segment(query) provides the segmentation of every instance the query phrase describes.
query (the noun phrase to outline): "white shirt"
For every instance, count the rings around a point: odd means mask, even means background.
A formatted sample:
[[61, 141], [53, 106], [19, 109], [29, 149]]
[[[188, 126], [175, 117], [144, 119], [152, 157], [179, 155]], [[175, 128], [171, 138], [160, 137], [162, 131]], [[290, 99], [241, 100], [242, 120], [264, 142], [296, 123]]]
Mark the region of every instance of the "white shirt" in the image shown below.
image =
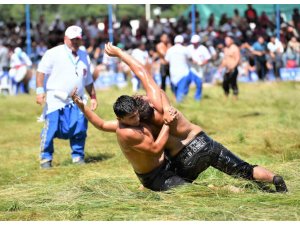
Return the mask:
[[134, 59], [135, 59], [143, 65], [146, 65], [147, 60], [148, 62], [149, 56], [149, 55], [147, 51], [146, 50], [144, 51], [138, 48], [135, 48], [132, 52], [131, 54]]
[[199, 77], [202, 78], [203, 74], [203, 71], [199, 71], [204, 67], [197, 64], [202, 64], [205, 61], [211, 59], [211, 56], [208, 49], [203, 45], [200, 45], [196, 48], [195, 49], [193, 44], [192, 44], [187, 47], [188, 49], [189, 54], [190, 58], [194, 61], [198, 63], [196, 64], [195, 65], [192, 61], [190, 70]]
[[84, 51], [79, 49], [77, 52], [77, 57], [73, 56], [70, 49], [65, 45], [61, 45], [47, 50], [38, 66], [38, 72], [44, 73], [49, 75], [46, 85], [47, 98], [46, 100], [47, 104], [47, 108], [46, 115], [56, 110], [64, 107], [64, 106], [72, 101], [70, 97], [66, 100], [59, 97], [57, 93], [64, 93], [69, 96], [74, 88], [77, 87], [77, 91], [79, 96], [83, 96], [85, 87], [93, 82], [92, 74], [91, 74], [88, 54]]
[[189, 55], [188, 51], [186, 47], [180, 44], [175, 44], [175, 45], [168, 49], [166, 53], [165, 60], [169, 62], [171, 83], [172, 82], [175, 86], [183, 77], [188, 76], [189, 72], [189, 65], [188, 61]]
[[283, 47], [282, 43], [276, 38], [275, 40], [275, 44], [271, 42], [270, 41], [267, 45], [268, 50], [271, 52], [275, 53], [279, 47], [279, 52], [282, 53], [283, 53], [284, 50]]
[[32, 62], [26, 53], [22, 51], [22, 52], [19, 53], [21, 54], [13, 53], [10, 59], [10, 67], [17, 67], [22, 65], [31, 66], [32, 64]]

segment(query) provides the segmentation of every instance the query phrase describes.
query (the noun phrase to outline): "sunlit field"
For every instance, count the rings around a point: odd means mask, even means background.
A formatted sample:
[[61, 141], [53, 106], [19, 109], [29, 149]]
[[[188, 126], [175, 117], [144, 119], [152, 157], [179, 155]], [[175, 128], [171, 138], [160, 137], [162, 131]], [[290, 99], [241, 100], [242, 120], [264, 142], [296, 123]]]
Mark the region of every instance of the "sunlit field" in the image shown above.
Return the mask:
[[[221, 86], [205, 87], [203, 91], [203, 98], [200, 103], [194, 102], [193, 97], [195, 89], [191, 88], [190, 93], [182, 104], [176, 104], [169, 89], [167, 93], [171, 98], [173, 105], [183, 112], [187, 118], [203, 127], [206, 133], [245, 160], [252, 164], [261, 165], [281, 175], [285, 178], [289, 190], [288, 194], [281, 194], [264, 192], [253, 183], [239, 179], [235, 179], [212, 168], [203, 172], [193, 184], [162, 193], [139, 189], [140, 183], [130, 165], [122, 154], [116, 141], [115, 134], [100, 132], [89, 123], [88, 137], [86, 144], [86, 164], [80, 166], [71, 164], [69, 141], [55, 139], [55, 150], [53, 168], [49, 170], [39, 169], [39, 136], [43, 123], [35, 122], [43, 109], [35, 103], [35, 94], [14, 96], [0, 96], [0, 220], [101, 220], [105, 221], [114, 220], [227, 220], [300, 220], [300, 83], [291, 82], [240, 84], [240, 94], [238, 102], [230, 98], [226, 102]], [[96, 112], [105, 120], [115, 119], [112, 106], [117, 97], [123, 94], [131, 94], [131, 86], [121, 89], [113, 88], [97, 92], [99, 106]]]

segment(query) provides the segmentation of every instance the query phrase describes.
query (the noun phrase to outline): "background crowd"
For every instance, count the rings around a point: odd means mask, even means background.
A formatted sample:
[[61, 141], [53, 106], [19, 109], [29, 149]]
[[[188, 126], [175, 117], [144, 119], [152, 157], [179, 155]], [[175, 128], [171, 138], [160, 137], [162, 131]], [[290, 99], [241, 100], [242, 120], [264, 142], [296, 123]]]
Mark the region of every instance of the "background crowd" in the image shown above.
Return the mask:
[[[222, 75], [218, 69], [222, 61], [225, 45], [224, 40], [226, 36], [231, 36], [241, 52], [241, 58], [238, 69], [239, 80], [252, 81], [281, 79], [280, 68], [295, 68], [300, 66], [300, 44], [299, 40], [300, 24], [300, 16], [298, 8], [293, 9], [291, 21], [285, 21], [283, 17], [280, 18], [280, 38], [276, 37], [276, 24], [273, 18], [269, 18], [264, 11], [259, 16], [252, 6], [248, 4], [248, 10], [241, 12], [238, 8], [234, 10], [234, 16], [229, 18], [225, 12], [217, 23], [212, 13], [204, 27], [197, 26], [195, 31], [199, 38], [199, 45], [208, 50], [210, 56], [203, 67], [203, 82], [215, 82], [222, 79]], [[109, 57], [104, 54], [104, 44], [109, 41], [108, 26], [108, 18], [103, 20], [93, 17], [82, 17], [75, 20], [62, 21], [58, 15], [51, 23], [47, 23], [45, 18], [42, 14], [38, 20], [31, 22], [31, 36], [32, 50], [30, 55], [25, 54], [26, 44], [26, 26], [25, 22], [18, 23], [12, 18], [2, 22], [0, 30], [0, 81], [3, 88], [5, 75], [14, 88], [10, 91], [14, 93], [21, 92], [29, 93], [29, 83], [34, 75], [36, 67], [46, 50], [63, 42], [65, 27], [75, 24], [83, 29], [83, 48], [87, 51], [91, 59], [94, 79], [99, 86], [106, 82], [103, 78], [111, 76], [119, 85], [123, 85], [134, 76], [125, 65]], [[182, 46], [187, 46], [191, 44], [192, 33], [191, 14], [186, 17], [180, 15], [175, 21], [168, 18], [161, 18], [158, 14], [151, 23], [143, 17], [138, 19], [139, 23], [137, 30], [133, 28], [131, 21], [128, 17], [124, 17], [118, 22], [119, 26], [114, 26], [113, 36], [114, 44], [121, 48], [126, 50], [145, 65], [153, 75], [158, 83], [162, 83], [162, 76], [160, 68], [162, 60], [157, 51], [157, 44], [161, 42], [162, 33], [166, 35], [168, 47], [173, 46], [175, 37], [180, 34], [183, 38]], [[133, 91], [137, 91], [139, 87], [138, 81], [132, 79]], [[197, 23], [200, 15], [196, 14]], [[20, 67], [23, 72], [17, 72]], [[104, 26], [99, 26], [100, 22]]]

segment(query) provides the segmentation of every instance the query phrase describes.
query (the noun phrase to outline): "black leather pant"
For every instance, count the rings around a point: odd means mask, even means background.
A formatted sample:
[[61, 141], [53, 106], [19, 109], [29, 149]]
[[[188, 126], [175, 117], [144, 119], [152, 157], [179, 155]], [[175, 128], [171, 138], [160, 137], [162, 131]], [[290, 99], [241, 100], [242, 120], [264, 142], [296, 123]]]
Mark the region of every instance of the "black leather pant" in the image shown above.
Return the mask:
[[199, 175], [202, 172], [211, 166], [225, 173], [234, 177], [241, 177], [249, 180], [253, 180], [253, 170], [254, 166], [242, 160], [231, 152], [221, 144], [215, 141], [209, 137], [202, 131], [186, 146], [173, 158], [171, 158], [171, 170], [175, 172], [175, 174], [183, 178], [189, 182], [193, 182]]
[[152, 171], [146, 174], [140, 174], [136, 173], [136, 174], [140, 181], [144, 186], [145, 187], [150, 189], [154, 191], [165, 191], [169, 189], [180, 185], [187, 184], [187, 182], [182, 178], [178, 176], [172, 171], [170, 169], [170, 165], [167, 159], [164, 163]]

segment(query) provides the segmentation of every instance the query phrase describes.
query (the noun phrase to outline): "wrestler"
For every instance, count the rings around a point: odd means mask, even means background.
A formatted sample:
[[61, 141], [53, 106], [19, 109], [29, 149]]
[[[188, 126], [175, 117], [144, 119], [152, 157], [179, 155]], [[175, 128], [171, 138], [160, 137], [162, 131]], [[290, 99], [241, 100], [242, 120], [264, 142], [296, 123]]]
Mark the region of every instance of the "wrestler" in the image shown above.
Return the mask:
[[[225, 173], [237, 178], [239, 177], [250, 180], [272, 183], [274, 184], [277, 192], [287, 192], [288, 190], [282, 177], [258, 165], [252, 165], [242, 160], [222, 145], [206, 135], [202, 128], [186, 119], [182, 113], [177, 110], [177, 119], [169, 124], [169, 137], [164, 147], [167, 155], [171, 161], [171, 169], [178, 175], [183, 178], [188, 182], [193, 182], [198, 176], [202, 172], [211, 166]], [[158, 88], [153, 79], [138, 62], [131, 60], [129, 55], [110, 43], [105, 45], [105, 51], [108, 55], [118, 57], [126, 63], [131, 68], [136, 69], [135, 74], [138, 76], [146, 90], [150, 102], [160, 96], [163, 98], [167, 98], [165, 94], [159, 95], [157, 91], [155, 92], [155, 86]], [[157, 122], [151, 124], [156, 125], [159, 123], [162, 125], [161, 119], [158, 114], [155, 119]], [[148, 118], [150, 123], [154, 118]], [[141, 100], [148, 101], [144, 98], [141, 98]]]

